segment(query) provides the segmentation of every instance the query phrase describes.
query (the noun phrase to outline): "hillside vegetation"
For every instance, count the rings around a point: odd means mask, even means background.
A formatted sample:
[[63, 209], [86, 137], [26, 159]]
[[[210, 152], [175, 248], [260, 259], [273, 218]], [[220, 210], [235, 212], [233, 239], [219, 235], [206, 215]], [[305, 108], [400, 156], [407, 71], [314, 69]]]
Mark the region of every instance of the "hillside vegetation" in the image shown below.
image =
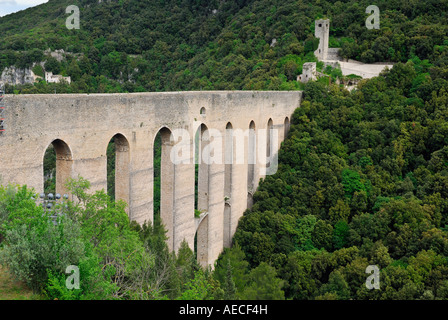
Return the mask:
[[[434, 72], [428, 63], [415, 59], [405, 64], [397, 64], [391, 71], [371, 80], [361, 82], [356, 91], [350, 93], [335, 86], [328, 88], [316, 82], [308, 83], [304, 91], [305, 99], [292, 118], [291, 130], [279, 153], [279, 169], [276, 175], [268, 176], [260, 185], [254, 196], [255, 204], [240, 221], [234, 240], [240, 245], [251, 268], [264, 262], [272, 265], [284, 281], [286, 297], [297, 299], [324, 298], [339, 299], [447, 299], [448, 277], [448, 81]], [[369, 291], [364, 284], [367, 278], [365, 271], [368, 265], [377, 265], [381, 271], [381, 290]]]
[[[371, 3], [367, 1], [302, 1], [248, 0], [231, 1], [181, 0], [112, 0], [99, 3], [95, 0], [52, 0], [44, 4], [0, 19], [0, 32], [4, 38], [0, 45], [0, 69], [8, 66], [29, 67], [35, 62], [44, 62], [45, 70], [70, 76], [74, 82], [70, 85], [47, 85], [43, 82], [35, 86], [18, 86], [15, 90], [22, 93], [63, 92], [125, 92], [142, 91], [217, 90], [283, 90], [300, 88], [295, 78], [301, 71], [303, 62], [315, 61], [313, 54], [317, 44], [313, 34], [315, 18], [327, 17], [331, 19], [330, 46], [342, 47], [342, 56], [368, 62], [383, 61], [404, 62], [416, 55], [421, 59], [437, 60], [446, 47], [448, 1], [380, 1], [375, 4], [381, 9], [380, 30], [365, 28], [366, 9]], [[65, 7], [73, 4], [79, 5], [80, 13], [80, 30], [67, 30]], [[48, 48], [53, 51], [62, 49], [69, 54], [60, 62], [45, 53]]]

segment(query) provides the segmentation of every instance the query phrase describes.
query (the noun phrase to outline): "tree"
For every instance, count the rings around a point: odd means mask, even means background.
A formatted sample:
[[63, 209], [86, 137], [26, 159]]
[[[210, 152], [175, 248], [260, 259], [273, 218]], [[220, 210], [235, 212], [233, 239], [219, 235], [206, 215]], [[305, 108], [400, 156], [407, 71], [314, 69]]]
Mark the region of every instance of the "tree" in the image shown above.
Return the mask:
[[340, 199], [338, 199], [336, 205], [330, 208], [329, 213], [329, 219], [334, 223], [336, 223], [340, 221], [344, 221], [347, 222], [350, 214], [350, 206], [344, 201]]
[[93, 248], [88, 244], [85, 245], [85, 256], [80, 259], [77, 266], [80, 272], [79, 279], [82, 279], [79, 284], [81, 289], [68, 289], [66, 284], [67, 276], [65, 273], [56, 272], [49, 270], [48, 273], [48, 280], [43, 291], [45, 297], [51, 300], [106, 300], [111, 299], [116, 291], [119, 289], [116, 284], [112, 282], [112, 272], [104, 273], [102, 269], [102, 262], [100, 257], [94, 253]]
[[72, 60], [70, 63], [70, 64], [67, 69], [67, 75], [71, 77], [71, 81], [78, 81], [80, 78], [82, 74], [82, 72], [78, 64], [76, 59], [72, 59]]
[[44, 288], [49, 275], [48, 272], [55, 272], [59, 274], [64, 274], [67, 266], [79, 264], [80, 259], [84, 256], [84, 244], [80, 237], [80, 225], [70, 219], [61, 217], [58, 225], [54, 225], [49, 215], [42, 214], [43, 218], [39, 225], [28, 226], [24, 224], [19, 225], [6, 231], [5, 236], [5, 245], [0, 254], [1, 263], [6, 265], [12, 274], [18, 279], [27, 283], [32, 290], [36, 293], [40, 293]]
[[55, 58], [51, 56], [47, 58], [45, 62], [45, 71], [47, 72], [51, 72], [54, 74], [59, 74], [61, 70], [61, 67], [59, 61]]
[[277, 278], [277, 273], [274, 267], [269, 266], [267, 263], [263, 262], [258, 266], [250, 271], [248, 284], [244, 290], [241, 294], [241, 298], [247, 300], [284, 300], [284, 293], [282, 289], [283, 283], [281, 279]]
[[296, 224], [297, 224], [295, 232], [297, 233], [297, 247], [301, 250], [309, 250], [314, 248], [312, 241], [312, 234], [314, 230], [317, 219], [314, 215], [307, 215], [303, 217], [298, 219]]
[[318, 220], [315, 225], [312, 235], [312, 241], [315, 247], [318, 248], [323, 248], [329, 251], [332, 249], [333, 226], [330, 223], [325, 220]]
[[179, 298], [179, 300], [209, 300], [213, 299], [213, 288], [206, 277], [206, 276], [202, 270], [199, 270], [195, 272], [193, 279], [186, 283], [186, 287], [187, 289], [183, 292]]
[[246, 287], [248, 274], [249, 270], [249, 263], [247, 262], [245, 254], [241, 247], [237, 242], [230, 248], [226, 248], [224, 251], [219, 257], [215, 263], [215, 267], [213, 275], [215, 279], [219, 281], [223, 285], [229, 281], [228, 276], [229, 269], [228, 271], [229, 266], [231, 270], [231, 277], [234, 284], [236, 288], [236, 292], [239, 293], [243, 292], [244, 288]]
[[81, 238], [94, 246], [94, 252], [102, 259], [105, 276], [110, 275], [110, 279], [120, 288], [112, 294], [114, 298], [122, 298], [126, 297], [141, 298], [147, 297], [148, 293], [156, 295], [152, 284], [151, 271], [155, 263], [155, 255], [146, 249], [137, 231], [133, 230], [125, 209], [126, 204], [121, 201], [116, 202], [111, 200], [103, 190], [91, 194], [87, 192], [91, 184], [81, 177], [77, 179], [71, 179], [67, 184], [70, 193], [77, 198], [77, 203], [69, 203], [68, 216], [81, 224]]
[[305, 299], [309, 299], [315, 296], [318, 289], [318, 280], [312, 276], [313, 268], [313, 261], [316, 256], [316, 251], [299, 251], [299, 250], [289, 254], [279, 273], [285, 282], [284, 284], [285, 296], [300, 300]]
[[333, 234], [333, 244], [334, 248], [339, 249], [343, 248], [347, 243], [347, 240], [349, 232], [349, 226], [346, 221], [341, 220], [334, 225]]
[[224, 292], [224, 299], [227, 300], [234, 300], [236, 297], [236, 288], [232, 275], [232, 268], [230, 262], [230, 260], [228, 260], [226, 277], [223, 288]]
[[328, 283], [323, 285], [321, 288], [321, 294], [325, 295], [326, 294], [334, 294], [337, 298], [339, 300], [345, 300], [350, 298], [350, 290], [348, 285], [343, 275], [339, 270], [334, 270], [330, 275], [330, 277]]
[[344, 188], [346, 196], [350, 198], [351, 199], [355, 191], [366, 191], [365, 188], [364, 184], [362, 183], [361, 178], [358, 172], [348, 169], [344, 169], [342, 172], [342, 184]]

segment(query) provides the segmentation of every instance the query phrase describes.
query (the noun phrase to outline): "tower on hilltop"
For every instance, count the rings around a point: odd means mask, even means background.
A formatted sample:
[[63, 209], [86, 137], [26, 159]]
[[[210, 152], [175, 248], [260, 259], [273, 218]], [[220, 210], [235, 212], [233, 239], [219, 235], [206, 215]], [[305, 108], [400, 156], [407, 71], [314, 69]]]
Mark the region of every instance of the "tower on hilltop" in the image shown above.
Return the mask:
[[315, 37], [320, 39], [318, 48], [314, 53], [316, 57], [320, 60], [326, 60], [328, 55], [329, 37], [329, 30], [330, 20], [328, 19], [320, 19], [315, 21]]

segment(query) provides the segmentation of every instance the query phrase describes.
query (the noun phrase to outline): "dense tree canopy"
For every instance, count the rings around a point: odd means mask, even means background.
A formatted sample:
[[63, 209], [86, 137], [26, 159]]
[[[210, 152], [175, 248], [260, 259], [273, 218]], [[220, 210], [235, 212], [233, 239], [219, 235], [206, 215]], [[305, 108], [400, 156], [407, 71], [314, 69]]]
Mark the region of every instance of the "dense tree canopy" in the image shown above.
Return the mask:
[[[342, 48], [341, 56], [366, 62], [387, 61], [404, 63], [414, 56], [436, 62], [435, 66], [446, 66], [448, 2], [444, 1], [409, 2], [404, 0], [379, 2], [381, 28], [369, 30], [365, 27], [366, 9], [371, 3], [367, 1], [292, 1], [264, 0], [218, 1], [164, 0], [153, 1], [117, 0], [99, 2], [95, 0], [53, 0], [45, 4], [0, 18], [0, 31], [3, 40], [0, 44], [0, 69], [13, 65], [21, 68], [30, 67], [36, 62], [41, 62], [47, 71], [72, 76], [72, 85], [58, 85], [41, 82], [34, 86], [28, 85], [7, 89], [11, 91], [34, 93], [67, 92], [123, 92], [146, 91], [213, 90], [294, 90], [302, 87], [295, 80], [305, 62], [316, 60], [313, 54], [318, 42], [314, 37], [314, 22], [316, 18], [330, 17], [330, 46]], [[67, 5], [78, 5], [80, 9], [80, 29], [68, 30], [64, 24], [69, 15], [64, 12]], [[50, 56], [48, 49], [65, 51], [60, 60]], [[424, 81], [424, 74], [414, 81]]]
[[[263, 180], [254, 196], [255, 204], [241, 219], [234, 240], [243, 250], [252, 269], [263, 263], [272, 264], [286, 283], [285, 289], [286, 297], [301, 299], [325, 298], [348, 299], [406, 299], [445, 298], [444, 288], [447, 279], [448, 207], [448, 164], [446, 124], [448, 120], [447, 80], [435, 73], [428, 73], [424, 81], [418, 81], [423, 72], [437, 68], [416, 57], [405, 64], [399, 63], [391, 70], [374, 79], [362, 81], [356, 90], [349, 92], [336, 86], [327, 87], [317, 82], [307, 83], [304, 92], [305, 100], [293, 115], [290, 133], [279, 152], [279, 172]], [[365, 287], [367, 265], [376, 265], [381, 269], [383, 290], [371, 292]], [[427, 93], [420, 94], [424, 86]]]

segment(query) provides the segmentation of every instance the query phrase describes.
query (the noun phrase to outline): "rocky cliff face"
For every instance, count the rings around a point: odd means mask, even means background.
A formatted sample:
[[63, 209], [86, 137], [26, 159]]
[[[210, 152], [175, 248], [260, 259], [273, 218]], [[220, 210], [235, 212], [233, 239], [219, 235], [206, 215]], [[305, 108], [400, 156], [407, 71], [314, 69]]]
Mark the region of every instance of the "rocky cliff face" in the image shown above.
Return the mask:
[[24, 69], [20, 69], [14, 66], [10, 66], [10, 67], [5, 68], [2, 73], [0, 79], [0, 83], [3, 84], [7, 83], [13, 85], [31, 83], [31, 84], [37, 81], [38, 76], [34, 74], [32, 70], [28, 68]]

